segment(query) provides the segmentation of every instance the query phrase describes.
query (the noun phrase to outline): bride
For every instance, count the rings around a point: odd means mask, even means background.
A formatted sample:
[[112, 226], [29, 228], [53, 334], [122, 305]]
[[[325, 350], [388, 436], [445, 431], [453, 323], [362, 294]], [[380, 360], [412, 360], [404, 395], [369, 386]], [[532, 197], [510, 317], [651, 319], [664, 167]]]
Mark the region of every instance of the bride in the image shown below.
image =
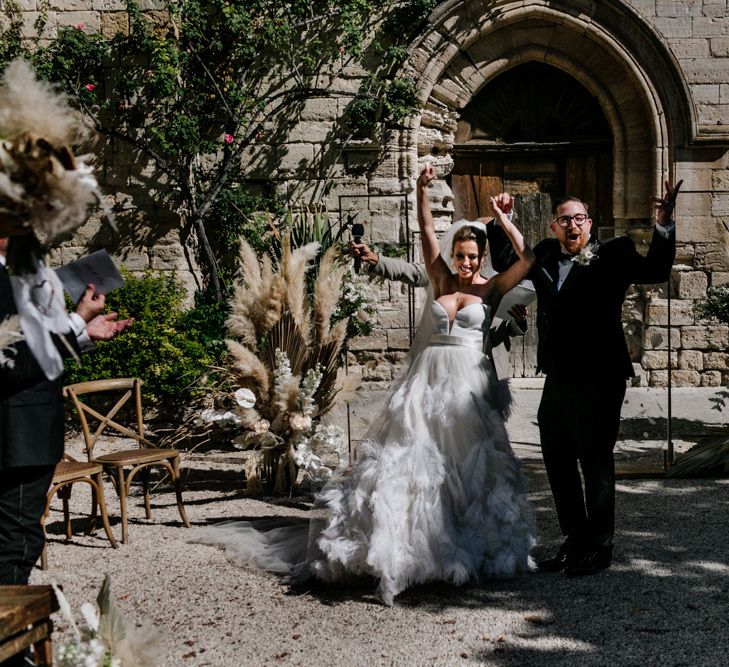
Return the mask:
[[424, 167], [417, 182], [417, 203], [424, 258], [435, 298], [428, 304], [411, 352], [409, 368], [392, 391], [378, 421], [371, 426], [361, 444], [356, 463], [350, 473], [329, 482], [317, 498], [317, 505], [325, 509], [324, 517], [311, 519], [308, 526], [274, 525], [265, 530], [252, 522], [235, 522], [209, 528], [201, 541], [226, 547], [228, 556], [237, 564], [283, 573], [296, 583], [313, 577], [326, 581], [342, 581], [350, 575], [368, 574], [379, 579], [378, 592], [385, 603], [391, 606], [396, 595], [411, 585], [439, 579], [458, 584], [485, 577], [509, 577], [531, 568], [529, 552], [534, 543], [533, 511], [525, 495], [525, 481], [507, 438], [497, 379], [488, 358], [483, 354], [483, 335], [488, 334], [491, 318], [504, 294], [524, 279], [534, 261], [532, 251], [499, 206], [499, 199], [490, 198], [491, 209], [509, 238], [519, 260], [506, 271], [487, 280], [478, 273], [486, 242], [485, 226], [480, 223], [456, 224], [449, 230], [447, 252], [441, 254], [427, 197], [427, 185], [436, 177], [433, 166]]

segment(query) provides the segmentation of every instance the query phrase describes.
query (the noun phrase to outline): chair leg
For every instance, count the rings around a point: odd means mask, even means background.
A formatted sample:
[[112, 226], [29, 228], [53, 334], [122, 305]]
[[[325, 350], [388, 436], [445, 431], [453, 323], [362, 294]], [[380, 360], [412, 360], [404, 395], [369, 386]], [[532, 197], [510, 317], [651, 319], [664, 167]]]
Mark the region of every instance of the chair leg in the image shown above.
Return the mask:
[[68, 540], [72, 540], [72, 527], [70, 518], [69, 503], [72, 488], [72, 484], [69, 484], [58, 493], [62, 500], [63, 512], [65, 525], [66, 537]]
[[126, 494], [126, 487], [123, 468], [120, 465], [117, 469], [117, 490], [120, 502], [120, 509], [122, 524], [122, 543], [126, 544], [128, 540], [127, 517]]
[[[112, 533], [108, 518], [108, 514], [105, 502], [105, 497], [103, 487], [103, 474], [101, 472], [93, 476], [96, 481], [95, 498], [98, 502], [99, 510], [104, 530], [113, 548], [117, 548], [118, 545]], [[94, 513], [96, 509], [96, 503], [94, 506]]]
[[49, 514], [51, 500], [56, 487], [53, 484], [47, 496], [45, 509], [42, 517], [41, 518], [41, 525], [43, 529], [44, 539], [43, 548], [41, 554], [41, 570], [46, 570], [48, 566], [47, 549], [47, 540], [45, 532], [45, 526], [48, 514]]
[[96, 528], [97, 506], [98, 502], [97, 493], [97, 489], [99, 487], [101, 474], [93, 476], [96, 480], [96, 484], [91, 484], [91, 508], [87, 528], [87, 534], [94, 532]]
[[143, 493], [144, 497], [145, 509], [145, 513], [147, 520], [151, 519], [151, 507], [150, 500], [149, 479], [150, 473], [149, 468], [145, 468], [141, 471], [142, 473]]
[[179, 460], [176, 455], [171, 462], [173, 470], [173, 480], [176, 494], [178, 509], [184, 525], [189, 528], [190, 524], [186, 514], [182, 498], [180, 474], [179, 469]]

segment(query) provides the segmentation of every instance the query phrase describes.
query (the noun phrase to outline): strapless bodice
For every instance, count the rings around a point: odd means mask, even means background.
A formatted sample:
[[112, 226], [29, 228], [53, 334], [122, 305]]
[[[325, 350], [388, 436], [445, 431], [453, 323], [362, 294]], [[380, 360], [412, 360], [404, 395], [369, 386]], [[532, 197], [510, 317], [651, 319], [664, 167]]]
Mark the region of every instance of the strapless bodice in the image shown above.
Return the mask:
[[469, 346], [476, 347], [482, 345], [484, 337], [490, 326], [490, 308], [484, 303], [472, 303], [457, 311], [455, 318], [451, 323], [445, 309], [439, 302], [434, 300], [431, 305], [433, 318], [435, 323], [438, 336], [442, 341], [442, 336], [452, 336], [455, 340], [462, 339], [468, 340]]

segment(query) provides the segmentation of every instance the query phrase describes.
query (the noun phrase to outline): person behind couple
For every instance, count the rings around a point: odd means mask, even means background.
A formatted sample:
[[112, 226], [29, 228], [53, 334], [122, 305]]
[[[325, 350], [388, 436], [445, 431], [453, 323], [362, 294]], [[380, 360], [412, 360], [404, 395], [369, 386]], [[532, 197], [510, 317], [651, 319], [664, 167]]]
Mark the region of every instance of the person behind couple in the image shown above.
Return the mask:
[[[555, 238], [545, 239], [535, 246], [536, 263], [530, 274], [537, 293], [538, 369], [547, 375], [538, 414], [542, 452], [564, 541], [556, 556], [537, 562], [540, 571], [562, 571], [571, 576], [591, 575], [609, 567], [612, 561], [615, 515], [615, 477], [613, 451], [618, 436], [621, 408], [626, 390], [626, 379], [634, 374], [622, 327], [621, 309], [628, 287], [634, 283], [660, 283], [668, 279], [675, 254], [675, 232], [671, 215], [681, 183], [674, 188], [667, 182], [664, 199], [654, 199], [658, 208], [657, 222], [647, 256], [640, 256], [629, 236], [617, 237], [600, 244], [591, 234], [592, 224], [586, 203], [572, 196], [555, 203], [551, 228]], [[498, 249], [507, 243], [497, 228], [489, 229], [489, 243]], [[498, 258], [505, 254], [496, 251], [494, 263], [497, 270], [507, 268]]]
[[[277, 526], [268, 532], [244, 521], [211, 528], [199, 541], [226, 547], [234, 563], [287, 573], [290, 581], [300, 582], [312, 577], [338, 583], [352, 574], [368, 574], [379, 580], [378, 591], [385, 604], [393, 604], [395, 596], [410, 586], [438, 579], [456, 584], [487, 577], [508, 577], [531, 568], [529, 553], [534, 543], [534, 513], [525, 493], [525, 479], [510, 447], [499, 402], [499, 387], [493, 368], [483, 351], [483, 337], [502, 296], [525, 276], [534, 260], [531, 250], [492, 197], [491, 204], [520, 260], [500, 275], [487, 280], [478, 274], [486, 240], [484, 226], [478, 223], [457, 228], [454, 241], [440, 252], [427, 199], [428, 183], [436, 176], [432, 167], [425, 167], [417, 183], [418, 215], [425, 262], [436, 300], [430, 301], [416, 336], [405, 373], [392, 388], [384, 406], [362, 440], [352, 471], [329, 482], [317, 497], [317, 505], [328, 511], [324, 520], [302, 528]], [[446, 259], [453, 259], [455, 274], [450, 271]]]

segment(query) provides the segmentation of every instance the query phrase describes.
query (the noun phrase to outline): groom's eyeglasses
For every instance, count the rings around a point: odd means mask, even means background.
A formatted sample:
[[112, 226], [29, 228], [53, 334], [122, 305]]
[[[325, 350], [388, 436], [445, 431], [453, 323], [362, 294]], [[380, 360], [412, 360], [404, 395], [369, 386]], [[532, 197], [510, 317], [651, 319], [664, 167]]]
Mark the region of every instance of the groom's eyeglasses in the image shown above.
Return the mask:
[[587, 214], [580, 213], [572, 216], [564, 215], [559, 217], [554, 220], [559, 226], [564, 228], [569, 227], [573, 220], [578, 227], [581, 227], [589, 217]]

